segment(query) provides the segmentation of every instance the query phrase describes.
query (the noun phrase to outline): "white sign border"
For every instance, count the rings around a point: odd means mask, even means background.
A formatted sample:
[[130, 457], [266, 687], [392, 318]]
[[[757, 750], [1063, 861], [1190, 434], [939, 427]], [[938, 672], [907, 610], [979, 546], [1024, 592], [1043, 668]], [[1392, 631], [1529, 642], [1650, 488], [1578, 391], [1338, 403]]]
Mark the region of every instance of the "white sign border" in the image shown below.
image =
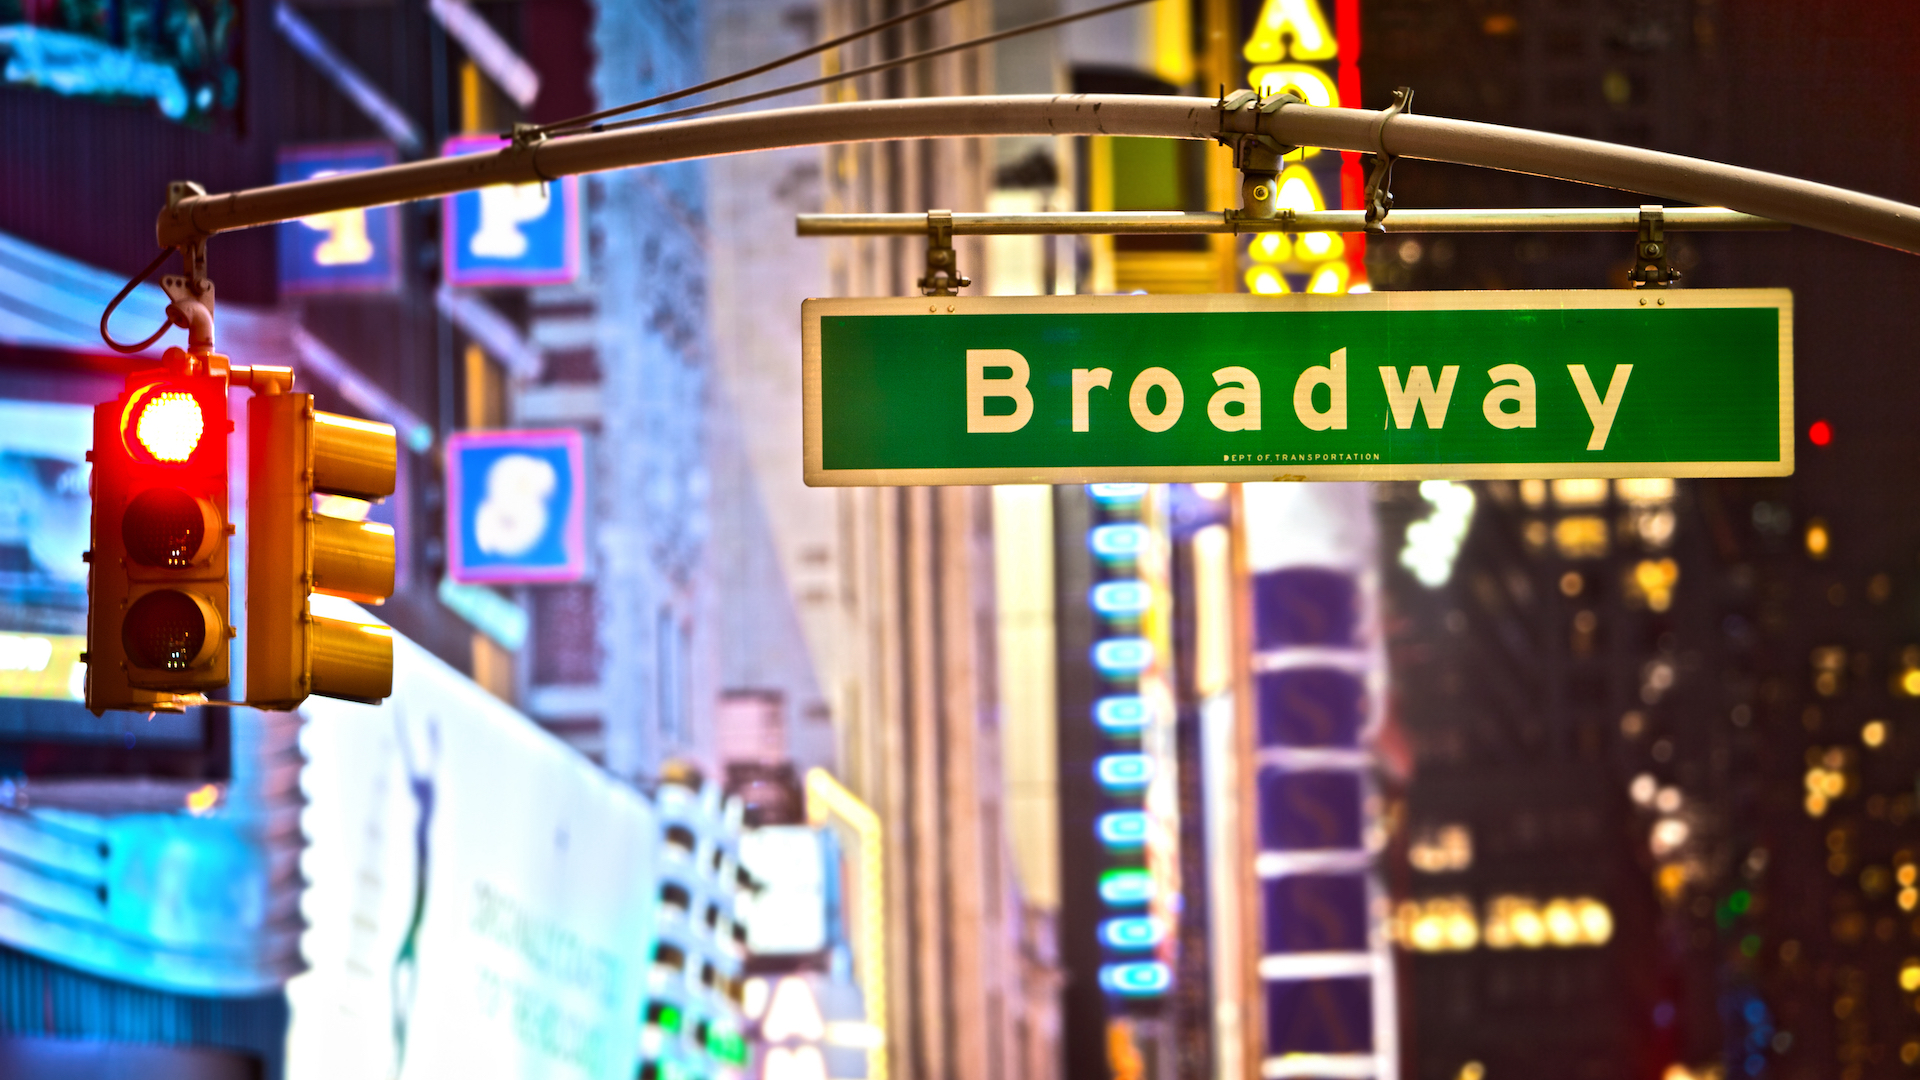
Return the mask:
[[[1300, 294], [1269, 296], [1242, 294], [997, 297], [911, 297], [807, 299], [802, 309], [804, 482], [810, 487], [923, 486], [1116, 482], [1222, 482], [1472, 479], [1786, 476], [1794, 472], [1793, 296], [1785, 287], [1752, 289], [1532, 290], [1443, 292], [1419, 291], [1332, 295]], [[929, 317], [1008, 314], [1157, 313], [1300, 311], [1719, 309], [1749, 307], [1778, 309], [1779, 317], [1779, 460], [1735, 462], [1612, 462], [1540, 464], [1316, 464], [1254, 465], [941, 468], [827, 470], [823, 463], [820, 319], [826, 316], [923, 314]]]

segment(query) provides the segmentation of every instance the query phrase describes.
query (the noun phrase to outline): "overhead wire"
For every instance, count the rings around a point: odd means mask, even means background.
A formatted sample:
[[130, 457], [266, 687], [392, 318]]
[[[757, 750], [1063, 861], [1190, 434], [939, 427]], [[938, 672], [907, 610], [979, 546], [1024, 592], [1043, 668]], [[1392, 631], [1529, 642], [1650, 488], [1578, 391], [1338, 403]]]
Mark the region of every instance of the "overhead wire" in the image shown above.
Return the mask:
[[170, 318], [147, 339], [137, 344], [125, 344], [115, 341], [108, 330], [108, 321], [111, 315], [136, 287], [147, 279], [174, 250], [170, 248], [164, 248], [145, 269], [129, 280], [103, 311], [99, 326], [101, 337], [108, 347], [121, 354], [136, 354], [154, 345], [173, 325]]
[[561, 136], [597, 133], [627, 129], [696, 115], [819, 87], [884, 71], [999, 42], [1013, 37], [1048, 29], [1147, 3], [1154, 0], [1120, 0], [1104, 6], [1023, 25], [1007, 30], [838, 73], [738, 97], [615, 123], [597, 123], [587, 128], [553, 132]]
[[961, 0], [933, 0], [927, 4], [874, 24], [822, 42], [763, 64], [689, 87], [644, 100], [526, 129], [534, 134], [546, 134], [583, 127], [611, 117], [670, 102], [744, 80], [892, 28], [958, 3]]

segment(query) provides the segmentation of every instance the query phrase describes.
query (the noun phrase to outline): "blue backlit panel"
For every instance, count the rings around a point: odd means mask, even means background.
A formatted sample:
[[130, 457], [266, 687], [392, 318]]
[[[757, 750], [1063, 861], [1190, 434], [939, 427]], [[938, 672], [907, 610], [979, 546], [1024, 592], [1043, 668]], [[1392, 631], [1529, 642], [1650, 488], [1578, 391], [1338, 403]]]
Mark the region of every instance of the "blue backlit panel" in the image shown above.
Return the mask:
[[458, 583], [555, 582], [577, 580], [584, 572], [586, 558], [584, 445], [579, 431], [562, 429], [456, 433], [447, 447], [448, 479], [447, 522], [449, 576]]
[[1372, 981], [1364, 977], [1269, 982], [1265, 989], [1267, 1052], [1270, 1057], [1292, 1054], [1359, 1054], [1373, 1051], [1373, 1016]]
[[[278, 226], [280, 290], [285, 295], [397, 291], [401, 283], [402, 256], [398, 206], [329, 212], [298, 219]], [[398, 161], [393, 147], [386, 143], [351, 143], [283, 148], [279, 155], [275, 176], [280, 183], [317, 179], [383, 167]]]
[[1367, 882], [1361, 873], [1297, 875], [1262, 882], [1264, 947], [1267, 954], [1298, 953], [1360, 952], [1368, 947]]
[[1307, 667], [1261, 673], [1255, 680], [1259, 745], [1265, 747], [1328, 748], [1358, 748], [1365, 723], [1366, 692], [1360, 677], [1349, 671], [1329, 668]]
[[126, 6], [61, 3], [31, 3], [0, 6], [0, 81], [66, 95], [114, 101], [149, 101], [166, 118], [199, 126], [239, 106], [242, 84], [240, 64], [243, 23], [236, 0], [151, 0]]
[[[496, 185], [448, 197], [443, 204], [443, 255], [446, 280], [456, 286], [564, 284], [575, 280], [580, 270], [582, 192], [577, 177], [570, 176], [545, 184]], [[442, 153], [446, 156], [496, 152], [504, 146], [497, 136], [464, 136], [449, 140]]]
[[1276, 769], [1262, 769], [1258, 777], [1258, 825], [1261, 848], [1266, 851], [1300, 851], [1355, 850], [1363, 847], [1362, 819], [1364, 794], [1361, 775], [1349, 770], [1299, 772]]
[[1354, 647], [1359, 627], [1358, 588], [1354, 576], [1346, 571], [1311, 567], [1293, 567], [1253, 575], [1255, 647], [1261, 650], [1290, 647]]

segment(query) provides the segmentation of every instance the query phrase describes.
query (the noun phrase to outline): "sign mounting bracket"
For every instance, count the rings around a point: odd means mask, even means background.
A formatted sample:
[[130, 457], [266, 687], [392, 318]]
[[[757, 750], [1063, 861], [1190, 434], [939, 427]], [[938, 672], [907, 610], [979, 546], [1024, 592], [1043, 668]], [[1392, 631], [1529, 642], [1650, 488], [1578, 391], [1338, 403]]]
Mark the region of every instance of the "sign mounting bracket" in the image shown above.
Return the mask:
[[928, 244], [926, 259], [926, 276], [918, 280], [917, 285], [925, 296], [956, 296], [959, 289], [972, 284], [971, 280], [960, 275], [957, 268], [957, 253], [953, 245], [953, 211], [944, 209], [928, 211], [926, 217]]
[[1410, 113], [1413, 91], [1410, 87], [1401, 87], [1395, 90], [1393, 103], [1381, 113], [1375, 125], [1375, 143], [1381, 148], [1374, 158], [1366, 184], [1364, 196], [1365, 232], [1385, 233], [1385, 219], [1393, 207], [1393, 197], [1390, 190], [1391, 172], [1398, 157], [1385, 149], [1384, 135], [1387, 122], [1395, 116]]
[[1635, 288], [1670, 288], [1681, 276], [1680, 272], [1672, 266], [1664, 236], [1666, 225], [1664, 207], [1656, 204], [1645, 204], [1640, 207], [1638, 235], [1635, 249], [1634, 266], [1628, 275]]
[[1226, 220], [1237, 234], [1240, 221], [1273, 221], [1292, 214], [1280, 211], [1278, 204], [1279, 185], [1277, 179], [1283, 159], [1298, 147], [1282, 143], [1270, 135], [1258, 133], [1227, 133], [1226, 116], [1244, 109], [1267, 115], [1277, 113], [1284, 105], [1305, 103], [1293, 93], [1282, 93], [1266, 99], [1256, 90], [1240, 90], [1231, 95], [1226, 94], [1223, 87], [1216, 108], [1219, 114], [1219, 133], [1214, 137], [1232, 150], [1234, 167], [1242, 173], [1240, 210], [1225, 210]]

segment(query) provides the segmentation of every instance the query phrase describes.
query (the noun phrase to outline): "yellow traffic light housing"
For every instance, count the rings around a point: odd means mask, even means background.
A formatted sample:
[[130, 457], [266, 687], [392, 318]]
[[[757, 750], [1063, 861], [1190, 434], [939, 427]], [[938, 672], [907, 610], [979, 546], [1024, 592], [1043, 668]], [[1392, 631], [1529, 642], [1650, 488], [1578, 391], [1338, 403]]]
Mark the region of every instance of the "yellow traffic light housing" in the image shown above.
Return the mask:
[[228, 479], [226, 374], [187, 374], [194, 369], [181, 353], [165, 368], [131, 374], [124, 394], [95, 408], [91, 529], [85, 703], [96, 714], [111, 709], [176, 711], [184, 706], [175, 695], [203, 695], [229, 683]]
[[257, 392], [249, 403], [249, 511], [247, 612], [247, 703], [264, 709], [293, 709], [311, 694], [372, 702], [388, 697], [392, 684], [392, 636], [387, 627], [313, 616], [308, 609], [308, 594], [316, 592], [377, 604], [389, 597], [395, 586], [395, 540], [390, 526], [324, 515], [313, 508], [316, 493], [373, 501], [394, 494], [397, 471], [397, 439], [392, 426], [315, 410], [311, 394]]

